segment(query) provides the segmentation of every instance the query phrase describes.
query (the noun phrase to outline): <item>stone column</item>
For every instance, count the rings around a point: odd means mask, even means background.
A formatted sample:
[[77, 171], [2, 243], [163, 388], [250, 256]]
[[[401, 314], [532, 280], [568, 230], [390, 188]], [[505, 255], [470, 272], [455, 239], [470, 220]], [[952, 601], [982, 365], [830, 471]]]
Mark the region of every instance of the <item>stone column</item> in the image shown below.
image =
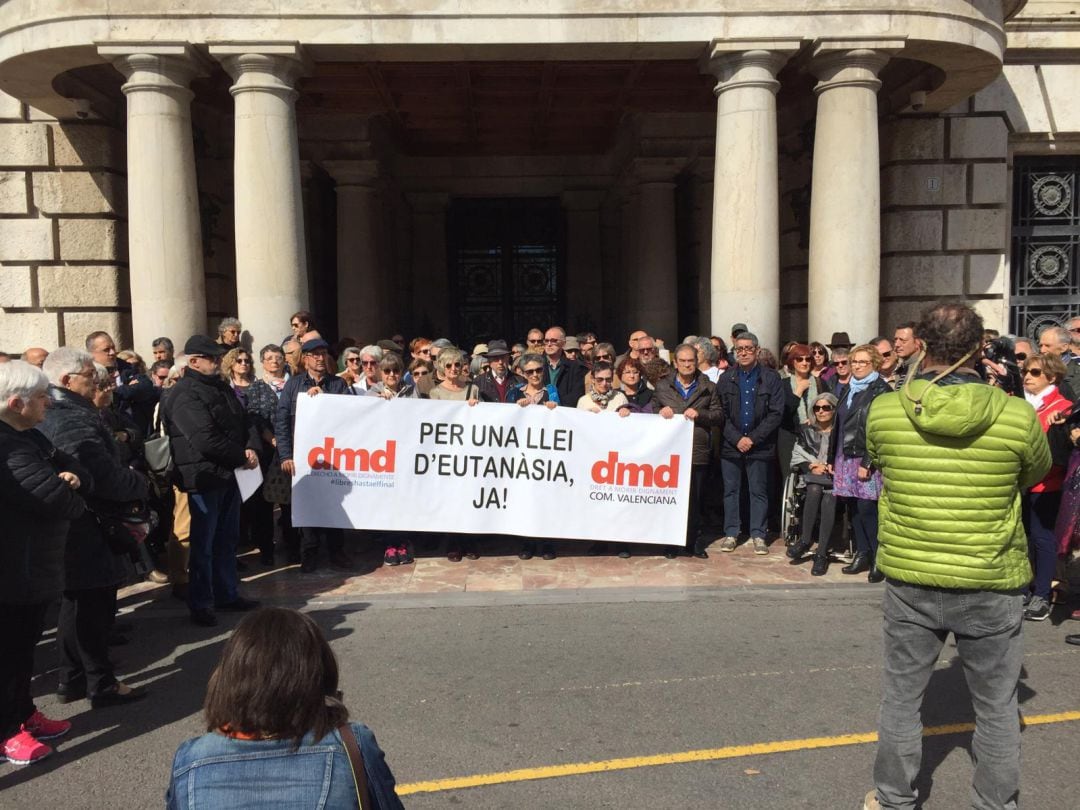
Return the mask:
[[617, 352], [622, 353], [628, 336], [631, 332], [642, 328], [640, 321], [640, 314], [637, 310], [638, 300], [636, 293], [638, 273], [638, 253], [637, 234], [639, 203], [636, 187], [628, 183], [622, 188], [619, 203], [620, 238], [619, 243], [619, 275], [618, 282], [614, 287], [616, 298], [616, 319], [618, 336], [615, 342]]
[[847, 331], [858, 344], [878, 334], [880, 267], [880, 173], [877, 92], [881, 84], [877, 77], [892, 52], [901, 49], [903, 42], [833, 43], [819, 46], [810, 67], [819, 82], [814, 89], [818, 96], [812, 174], [808, 298], [808, 338], [826, 342], [834, 331]]
[[446, 214], [450, 195], [440, 192], [410, 193], [406, 196], [412, 208], [412, 261], [414, 281], [414, 333], [431, 338], [448, 337], [449, 325], [449, 275], [446, 236]]
[[337, 289], [338, 329], [340, 335], [353, 337], [362, 344], [372, 343], [385, 336], [386, 329], [390, 328], [385, 291], [388, 269], [380, 266], [381, 231], [378, 189], [378, 165], [374, 160], [353, 160], [349, 161], [324, 161], [323, 166], [336, 182], [337, 206]]
[[777, 119], [776, 114], [777, 73], [798, 46], [798, 42], [715, 42], [711, 46], [706, 69], [716, 76], [717, 115], [713, 194], [710, 303], [711, 333], [727, 337], [732, 323], [745, 322], [757, 336], [762, 346], [779, 349], [779, 244]]
[[127, 100], [127, 166], [129, 251], [133, 346], [144, 356], [149, 356], [152, 340], [163, 335], [172, 339], [179, 350], [189, 336], [207, 330], [204, 270], [190, 107], [193, 94], [188, 84], [204, 67], [188, 43], [162, 43], [102, 45], [99, 54], [112, 59], [127, 80], [122, 88]]
[[289, 318], [294, 311], [308, 308], [308, 285], [297, 128], [295, 112], [296, 84], [306, 67], [298, 44], [243, 44], [211, 45], [209, 53], [220, 59], [234, 82], [230, 90], [235, 102], [234, 171], [236, 262], [238, 315], [255, 349], [288, 333]]
[[562, 204], [566, 214], [567, 272], [567, 328], [575, 331], [579, 320], [583, 328], [588, 324], [594, 329], [598, 329], [602, 320], [603, 308], [600, 207], [603, 192], [588, 190], [565, 191], [562, 195]]
[[662, 338], [668, 348], [673, 348], [678, 342], [678, 307], [675, 178], [687, 162], [683, 158], [636, 159], [630, 170], [637, 183], [636, 190], [638, 201], [636, 235], [636, 280], [633, 290], [637, 322], [631, 328], [642, 328], [654, 336]]

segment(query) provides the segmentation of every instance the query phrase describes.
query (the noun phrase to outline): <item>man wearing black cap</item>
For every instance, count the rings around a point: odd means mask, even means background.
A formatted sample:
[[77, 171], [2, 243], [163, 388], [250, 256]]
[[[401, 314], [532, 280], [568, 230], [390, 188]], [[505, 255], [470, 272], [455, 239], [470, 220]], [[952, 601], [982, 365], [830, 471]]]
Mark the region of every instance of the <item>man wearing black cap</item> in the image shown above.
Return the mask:
[[847, 354], [854, 345], [847, 332], [834, 332], [827, 347], [834, 356], [830, 360], [830, 366], [824, 370], [821, 375], [822, 380], [829, 383], [835, 387], [838, 374], [838, 370], [835, 364], [836, 360], [835, 354], [837, 350], [840, 350], [842, 357], [846, 359]]
[[[291, 476], [295, 475], [293, 456], [293, 443], [297, 397], [302, 393], [312, 397], [321, 393], [346, 395], [352, 393], [352, 388], [343, 378], [330, 374], [328, 369], [329, 345], [319, 337], [305, 341], [301, 347], [301, 370], [287, 381], [281, 394], [275, 419], [274, 430], [282, 471]], [[344, 549], [344, 536], [342, 530], [319, 527], [302, 527], [301, 572], [310, 573], [317, 569], [319, 541], [325, 540], [332, 568], [350, 571], [352, 563]]]
[[220, 359], [227, 349], [206, 336], [194, 335], [186, 342], [184, 351], [188, 359], [188, 371], [177, 382], [163, 406], [179, 486], [187, 493], [191, 518], [188, 599], [192, 622], [202, 626], [217, 625], [214, 608], [235, 611], [250, 610], [259, 604], [239, 596], [236, 559], [241, 499], [234, 472], [240, 466], [251, 470], [258, 464], [259, 436], [240, 403], [220, 373]]
[[489, 371], [479, 376], [476, 380], [480, 401], [506, 403], [508, 393], [519, 381], [509, 372], [508, 367], [510, 352], [505, 341], [501, 340], [493, 340], [489, 343], [487, 352], [483, 354], [490, 366]]

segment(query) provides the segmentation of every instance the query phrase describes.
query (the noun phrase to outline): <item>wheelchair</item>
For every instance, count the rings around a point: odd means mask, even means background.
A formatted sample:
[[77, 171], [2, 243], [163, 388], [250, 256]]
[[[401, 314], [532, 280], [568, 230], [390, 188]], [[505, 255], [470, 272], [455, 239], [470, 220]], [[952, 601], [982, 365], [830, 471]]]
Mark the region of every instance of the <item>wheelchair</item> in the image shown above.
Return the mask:
[[[781, 504], [781, 530], [786, 548], [795, 545], [801, 538], [803, 526], [803, 509], [805, 502], [806, 488], [802, 474], [792, 469], [785, 480]], [[849, 513], [843, 498], [837, 501], [837, 518], [834, 524], [833, 536], [829, 538], [830, 548], [830, 558], [836, 561], [850, 562], [854, 552], [854, 533], [851, 526]], [[843, 551], [837, 554], [835, 540], [838, 529], [841, 534]]]

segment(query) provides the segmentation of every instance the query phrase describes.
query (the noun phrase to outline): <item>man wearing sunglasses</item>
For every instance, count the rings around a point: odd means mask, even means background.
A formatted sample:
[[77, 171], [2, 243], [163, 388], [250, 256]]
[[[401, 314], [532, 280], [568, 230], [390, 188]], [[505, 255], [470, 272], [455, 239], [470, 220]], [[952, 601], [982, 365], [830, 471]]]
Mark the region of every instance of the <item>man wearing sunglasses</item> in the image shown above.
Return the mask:
[[[296, 404], [300, 395], [314, 396], [320, 394], [353, 394], [352, 388], [344, 379], [328, 372], [329, 346], [323, 339], [315, 338], [304, 342], [301, 347], [302, 370], [290, 378], [282, 390], [274, 423], [275, 438], [282, 471], [289, 477], [296, 475], [293, 457]], [[317, 527], [302, 527], [301, 532], [301, 572], [312, 573], [318, 568], [318, 550], [321, 543], [326, 545], [331, 566], [338, 570], [352, 570], [351, 562], [344, 548], [344, 536], [342, 530]]]
[[879, 375], [895, 390], [897, 386], [897, 379], [898, 357], [895, 352], [892, 341], [884, 336], [878, 336], [869, 342], [877, 348], [882, 357], [882, 364], [878, 371]]
[[554, 385], [559, 397], [559, 405], [574, 408], [585, 393], [585, 378], [587, 370], [582, 362], [567, 357], [564, 352], [566, 333], [562, 327], [552, 326], [544, 333], [543, 342], [544, 354], [546, 358], [544, 381], [545, 385]]

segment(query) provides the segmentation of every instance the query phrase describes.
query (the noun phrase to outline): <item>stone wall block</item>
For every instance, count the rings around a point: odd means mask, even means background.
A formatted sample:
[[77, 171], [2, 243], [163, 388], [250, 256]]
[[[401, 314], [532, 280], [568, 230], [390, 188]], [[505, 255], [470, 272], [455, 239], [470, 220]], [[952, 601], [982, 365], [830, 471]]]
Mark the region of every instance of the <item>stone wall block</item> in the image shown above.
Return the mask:
[[882, 261], [881, 294], [887, 297], [911, 297], [919, 295], [937, 295], [941, 296], [954, 295], [962, 288], [963, 280], [964, 258], [960, 256], [939, 255], [937, 256], [898, 256], [886, 257]]
[[29, 206], [25, 172], [19, 171], [5, 171], [0, 173], [0, 214], [28, 214]]
[[1004, 120], [998, 116], [990, 117], [960, 118], [949, 119], [950, 135], [950, 158], [1006, 158], [1008, 146], [1008, 131]]
[[984, 295], [988, 294], [1005, 295], [1007, 278], [1004, 254], [974, 254], [969, 257], [969, 288], [963, 292], [973, 295]]
[[114, 220], [90, 219], [61, 219], [59, 225], [60, 258], [66, 261], [126, 261], [127, 248], [126, 237], [122, 223]]
[[882, 162], [890, 162], [902, 160], [936, 160], [944, 158], [944, 139], [945, 123], [943, 119], [912, 118], [903, 118], [882, 126]]
[[45, 265], [38, 268], [39, 305], [43, 307], [97, 307], [128, 306], [129, 300], [125, 269], [112, 265], [90, 266], [53, 266]]
[[1007, 219], [1005, 210], [1001, 209], [948, 210], [948, 241], [946, 248], [950, 250], [973, 250], [982, 249], [1003, 250], [1005, 246]]
[[66, 345], [83, 345], [87, 335], [98, 330], [104, 330], [114, 337], [118, 349], [130, 348], [131, 320], [130, 314], [106, 311], [80, 311], [76, 312], [63, 312], [62, 317]]
[[882, 193], [884, 205], [958, 205], [966, 202], [966, 166], [951, 164], [909, 165], [888, 166], [882, 173]]
[[4, 312], [0, 318], [0, 347], [10, 353], [20, 353], [26, 349], [35, 346], [40, 346], [50, 349], [59, 345], [57, 315], [52, 313], [18, 313]]
[[44, 167], [49, 165], [48, 128], [44, 124], [10, 123], [0, 125], [0, 167]]
[[52, 215], [67, 214], [91, 214], [106, 213], [123, 214], [126, 210], [126, 184], [121, 176], [104, 172], [48, 172], [35, 174], [33, 179], [35, 204], [41, 212]]
[[986, 328], [995, 329], [1002, 331], [1007, 330], [1007, 307], [1004, 299], [978, 299], [968, 302], [973, 309], [982, 317]]
[[19, 100], [1, 91], [0, 92], [0, 119], [18, 121], [23, 120], [24, 112], [22, 104]]
[[56, 258], [53, 237], [53, 222], [46, 219], [0, 219], [0, 261], [50, 261]]
[[124, 170], [126, 166], [125, 143], [123, 132], [115, 128], [98, 124], [76, 124], [59, 123], [50, 125], [53, 137], [54, 164], [59, 167], [88, 167]]
[[1004, 204], [1007, 200], [1007, 167], [1005, 163], [991, 163], [989, 164], [972, 164], [970, 168], [972, 176], [972, 196], [971, 203], [976, 204]]
[[883, 331], [888, 332], [892, 325], [910, 322], [919, 322], [922, 310], [928, 305], [924, 302], [904, 300], [882, 302], [879, 309], [880, 318], [879, 322], [884, 326]]
[[31, 269], [27, 266], [0, 266], [0, 308], [6, 308], [19, 307], [23, 308], [32, 306], [32, 286]]
[[903, 211], [885, 214], [884, 240], [883, 251], [888, 252], [915, 251], [933, 251], [942, 249], [943, 219], [941, 211]]

